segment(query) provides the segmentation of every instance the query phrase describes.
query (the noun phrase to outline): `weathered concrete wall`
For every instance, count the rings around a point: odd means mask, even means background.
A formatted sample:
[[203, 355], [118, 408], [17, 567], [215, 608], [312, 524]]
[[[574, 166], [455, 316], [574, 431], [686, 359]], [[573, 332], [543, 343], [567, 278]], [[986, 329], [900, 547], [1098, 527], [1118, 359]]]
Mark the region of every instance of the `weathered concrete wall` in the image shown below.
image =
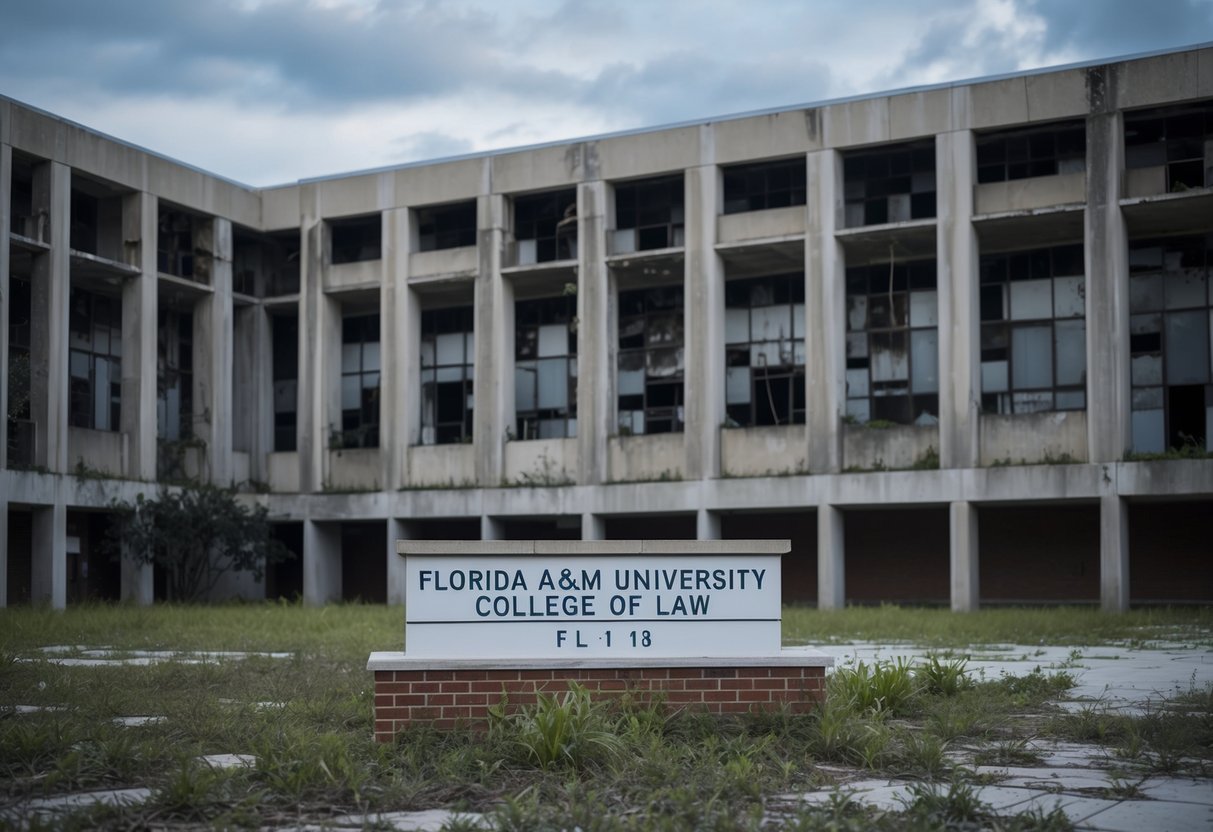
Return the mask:
[[521, 441], [510, 441], [505, 444], [505, 464], [504, 483], [511, 485], [570, 485], [576, 482], [579, 469], [578, 443], [575, 439], [548, 439]]
[[1087, 458], [1087, 417], [1085, 411], [1059, 411], [1042, 413], [1009, 415], [983, 414], [981, 418], [981, 465], [1063, 462], [1085, 462]]
[[679, 480], [684, 476], [684, 438], [681, 432], [625, 437], [613, 437], [608, 440], [609, 470], [609, 480], [616, 482]]
[[295, 493], [299, 491], [299, 461], [297, 452], [273, 452], [268, 455], [269, 484], [272, 491], [279, 492]]
[[993, 214], [1085, 202], [1085, 172], [1056, 175], [975, 185], [974, 202], [976, 214]]
[[472, 444], [458, 445], [414, 446], [408, 449], [408, 474], [406, 481], [408, 487], [444, 487], [461, 488], [474, 487], [476, 483], [475, 453]]
[[722, 243], [800, 235], [805, 234], [806, 222], [806, 213], [803, 205], [757, 211], [751, 211], [719, 216], [717, 220], [717, 242]]
[[326, 490], [376, 490], [381, 487], [380, 478], [379, 448], [355, 448], [329, 451], [328, 478], [324, 485]]
[[68, 428], [68, 453], [69, 465], [71, 469], [117, 477], [130, 476], [126, 464], [128, 435], [117, 431], [107, 431], [73, 427]]
[[940, 448], [939, 431], [935, 426], [912, 426], [897, 425], [881, 428], [876, 428], [853, 425], [844, 425], [843, 469], [862, 470], [907, 469], [925, 461], [931, 452], [938, 454]]
[[722, 464], [722, 475], [728, 477], [778, 476], [788, 474], [803, 474], [808, 472], [808, 450], [805, 427], [801, 425], [787, 425], [720, 430]]
[[464, 247], [423, 252], [415, 251], [409, 254], [409, 280], [416, 281], [437, 276], [466, 275], [475, 275], [477, 267], [477, 251], [474, 246]]

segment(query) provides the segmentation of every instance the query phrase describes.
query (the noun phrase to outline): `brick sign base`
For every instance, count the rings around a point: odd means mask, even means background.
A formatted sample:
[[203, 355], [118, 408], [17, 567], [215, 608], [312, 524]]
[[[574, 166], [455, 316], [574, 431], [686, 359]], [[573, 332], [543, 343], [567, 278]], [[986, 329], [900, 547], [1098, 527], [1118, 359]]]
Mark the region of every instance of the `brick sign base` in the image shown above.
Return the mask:
[[485, 725], [490, 707], [500, 704], [504, 695], [509, 709], [535, 704], [537, 692], [562, 694], [573, 681], [585, 687], [595, 699], [606, 699], [628, 693], [644, 701], [651, 698], [664, 702], [668, 710], [691, 709], [718, 715], [781, 710], [803, 713], [824, 697], [825, 668], [833, 662], [828, 656], [809, 650], [784, 650], [779, 657], [734, 659], [656, 659], [640, 662], [483, 662], [409, 660], [401, 653], [373, 653], [367, 667], [375, 676], [374, 735], [379, 742], [390, 742], [397, 733], [412, 725], [423, 724], [439, 728]]

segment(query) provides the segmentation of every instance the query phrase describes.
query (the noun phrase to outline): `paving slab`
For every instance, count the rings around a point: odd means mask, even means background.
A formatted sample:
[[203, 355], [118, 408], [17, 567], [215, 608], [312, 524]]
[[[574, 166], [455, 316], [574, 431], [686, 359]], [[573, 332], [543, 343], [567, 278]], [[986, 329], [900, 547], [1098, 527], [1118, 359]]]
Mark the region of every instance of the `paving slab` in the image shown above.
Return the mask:
[[138, 727], [159, 724], [167, 721], [165, 716], [120, 716], [112, 719], [113, 724], [123, 727]]
[[0, 807], [0, 826], [10, 822], [15, 828], [28, 828], [32, 819], [54, 825], [54, 818], [59, 815], [96, 806], [131, 806], [146, 802], [153, 792], [147, 788], [131, 788], [129, 789], [105, 790], [66, 794], [27, 800], [5, 807]]
[[248, 768], [256, 765], [257, 759], [256, 755], [238, 754], [213, 754], [199, 757], [196, 759], [214, 768], [222, 769], [241, 768]]
[[1001, 778], [998, 785], [1028, 788], [1044, 791], [1065, 791], [1070, 792], [1087, 789], [1097, 789], [1110, 788], [1113, 784], [1104, 772], [1083, 768], [1050, 768], [1003, 766], [977, 766], [972, 769], [976, 774], [997, 776]]
[[1141, 832], [1146, 829], [1152, 832], [1184, 832], [1213, 829], [1213, 806], [1150, 800], [1125, 800], [1077, 823], [1079, 829], [1106, 832]]

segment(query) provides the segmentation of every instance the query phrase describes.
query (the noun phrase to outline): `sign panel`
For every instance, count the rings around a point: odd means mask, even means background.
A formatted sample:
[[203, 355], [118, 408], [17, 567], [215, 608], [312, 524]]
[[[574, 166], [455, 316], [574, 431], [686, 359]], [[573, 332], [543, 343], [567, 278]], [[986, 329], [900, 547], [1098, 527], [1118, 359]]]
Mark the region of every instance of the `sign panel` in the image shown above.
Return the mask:
[[406, 555], [406, 654], [411, 657], [456, 658], [523, 658], [726, 657], [769, 654], [780, 651], [781, 560], [778, 554], [572, 555], [411, 554]]

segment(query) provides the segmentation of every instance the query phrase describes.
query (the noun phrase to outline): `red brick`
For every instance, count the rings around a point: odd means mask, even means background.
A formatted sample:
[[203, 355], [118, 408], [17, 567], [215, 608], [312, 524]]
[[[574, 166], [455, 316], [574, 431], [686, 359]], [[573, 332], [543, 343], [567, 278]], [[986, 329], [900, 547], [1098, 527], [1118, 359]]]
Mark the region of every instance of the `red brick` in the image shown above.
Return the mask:
[[717, 707], [714, 707], [714, 711], [720, 713], [735, 713], [740, 714], [749, 713], [752, 707], [749, 703], [739, 702], [722, 702], [717, 704]]
[[445, 671], [429, 670], [425, 672], [425, 681], [448, 681], [453, 680], [456, 676], [455, 671]]
[[440, 682], [416, 682], [412, 683], [412, 693], [434, 693], [440, 691]]
[[687, 679], [685, 682], [685, 690], [719, 690], [720, 686], [720, 680], [716, 679]]
[[471, 682], [466, 680], [460, 679], [461, 680], [441, 682], [441, 692], [446, 693], [465, 693], [469, 692]]
[[702, 669], [696, 668], [668, 668], [669, 678], [695, 679], [702, 678]]
[[496, 670], [486, 672], [486, 679], [492, 681], [517, 681], [519, 678], [519, 670]]
[[394, 697], [394, 705], [398, 707], [417, 705], [422, 705], [426, 704], [426, 695], [422, 694], [396, 694]]
[[396, 694], [400, 693], [405, 694], [413, 692], [413, 685], [417, 683], [407, 682], [387, 682], [385, 683], [376, 683], [375, 690], [376, 694]]
[[765, 703], [770, 702], [772, 693], [779, 693], [766, 690], [739, 690], [737, 693], [737, 699], [742, 702], [761, 702]]
[[647, 679], [670, 679], [671, 668], [647, 668], [640, 671], [640, 678]]
[[720, 682], [720, 689], [724, 690], [728, 689], [737, 690], [750, 690], [754, 688], [754, 681], [750, 678], [737, 678], [735, 679], [722, 679]]
[[433, 706], [449, 705], [454, 704], [454, 700], [455, 694], [451, 693], [442, 693], [438, 694], [426, 694], [426, 704]]
[[482, 693], [465, 693], [455, 695], [455, 704], [458, 705], [487, 706], [490, 701], [488, 694]]
[[415, 722], [424, 721], [430, 721], [439, 717], [441, 713], [441, 708], [432, 706], [413, 707], [411, 710], [411, 720]]
[[783, 678], [757, 678], [752, 680], [753, 689], [781, 690], [786, 690], [787, 680]]
[[375, 708], [390, 706], [394, 704], [394, 696], [391, 694], [381, 694], [377, 693], [374, 697], [374, 704]]
[[703, 668], [703, 676], [706, 678], [716, 678], [720, 679], [729, 678], [736, 678], [738, 675], [738, 670], [734, 668], [710, 668]]
[[553, 672], [550, 670], [520, 670], [518, 678], [521, 680], [549, 680], [553, 678]]
[[728, 702], [737, 700], [738, 691], [721, 691], [705, 690], [703, 693], [703, 701], [708, 702]]
[[468, 706], [446, 706], [442, 708], [442, 719], [466, 719], [471, 717], [472, 713], [472, 708]]
[[666, 698], [667, 702], [675, 704], [680, 704], [702, 702], [703, 700], [702, 692], [682, 691], [672, 691], [667, 694]]
[[411, 707], [386, 707], [377, 709], [376, 716], [379, 719], [409, 720], [411, 717]]

